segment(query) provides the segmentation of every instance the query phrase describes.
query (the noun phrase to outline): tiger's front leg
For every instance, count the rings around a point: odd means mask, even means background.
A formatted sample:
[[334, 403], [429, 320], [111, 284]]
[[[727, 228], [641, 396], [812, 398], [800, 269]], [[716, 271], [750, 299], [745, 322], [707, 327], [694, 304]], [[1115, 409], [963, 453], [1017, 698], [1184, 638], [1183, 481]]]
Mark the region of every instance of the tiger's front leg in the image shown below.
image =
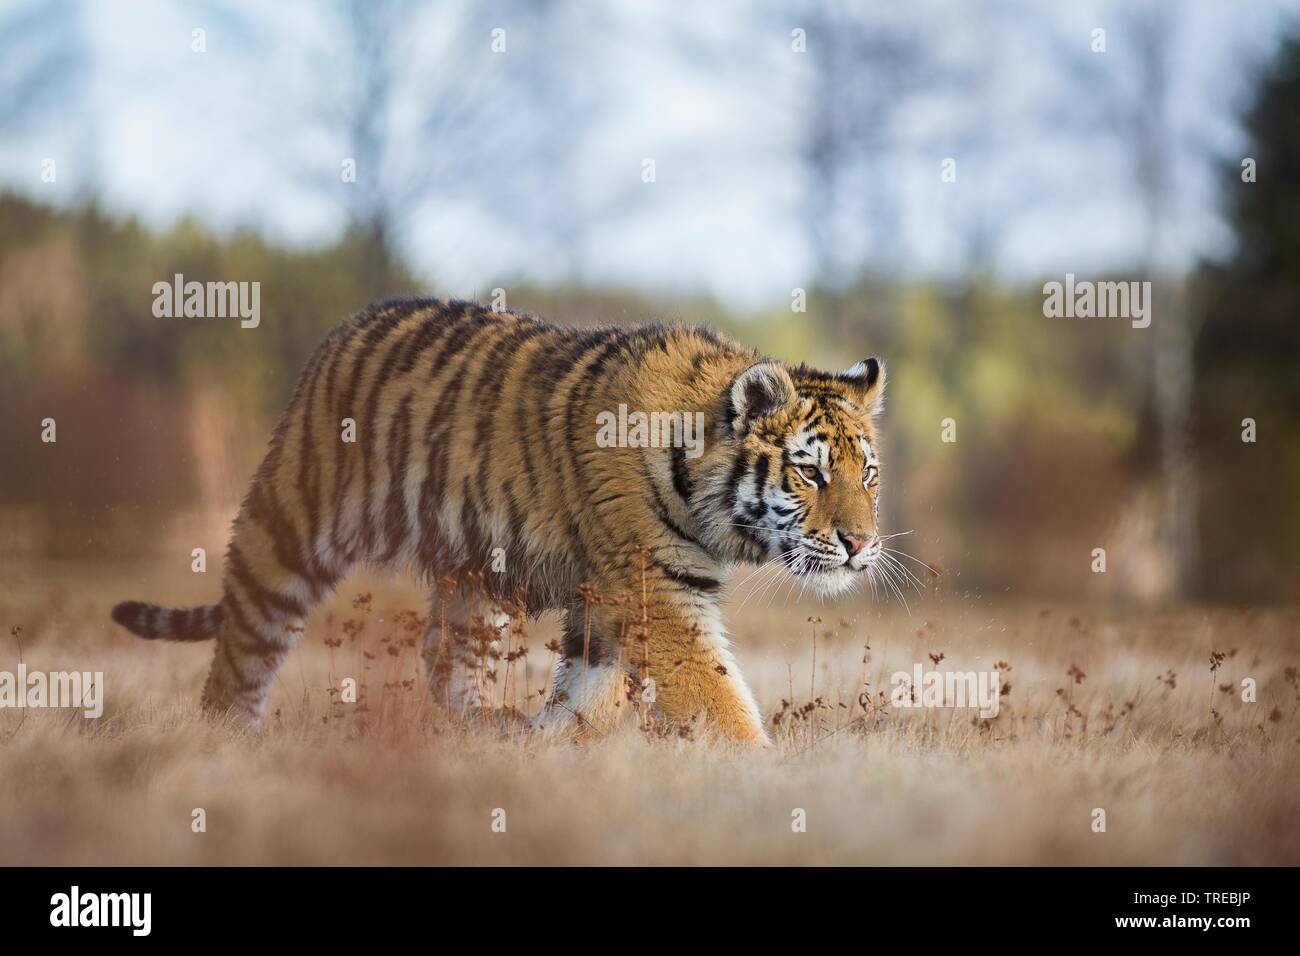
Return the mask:
[[647, 624], [640, 622], [631, 629], [629, 653], [637, 673], [646, 673], [654, 683], [655, 706], [670, 727], [679, 727], [698, 717], [706, 729], [712, 729], [737, 742], [760, 747], [771, 746], [756, 701], [742, 677], [723, 630], [717, 605], [706, 603], [673, 608]]
[[722, 628], [714, 596], [675, 586], [654, 588], [655, 601], [643, 602], [640, 586], [630, 589], [623, 600], [605, 598], [600, 606], [571, 610], [566, 617], [562, 659], [558, 663], [551, 697], [541, 722], [551, 726], [567, 726], [582, 733], [606, 731], [633, 710], [632, 697], [671, 728], [687, 725], [695, 718], [730, 739], [755, 746], [771, 746], [757, 705], [740, 672]]

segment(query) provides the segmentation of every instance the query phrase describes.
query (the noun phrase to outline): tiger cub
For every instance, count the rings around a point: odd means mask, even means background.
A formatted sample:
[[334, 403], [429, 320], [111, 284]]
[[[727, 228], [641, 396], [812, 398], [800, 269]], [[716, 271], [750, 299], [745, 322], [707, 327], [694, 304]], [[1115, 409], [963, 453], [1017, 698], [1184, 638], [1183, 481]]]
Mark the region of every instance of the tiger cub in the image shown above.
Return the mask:
[[311, 609], [357, 563], [413, 567], [431, 581], [478, 571], [479, 593], [435, 599], [422, 652], [436, 699], [451, 699], [455, 674], [443, 636], [463, 636], [486, 612], [484, 601], [521, 600], [530, 615], [553, 609], [564, 612], [561, 656], [539, 724], [606, 728], [625, 707], [629, 676], [644, 687], [654, 680], [654, 712], [669, 728], [698, 717], [734, 741], [768, 744], [758, 707], [728, 647], [718, 608], [725, 570], [734, 563], [778, 561], [824, 595], [844, 591], [878, 560], [879, 451], [873, 421], [885, 386], [882, 364], [870, 358], [837, 375], [775, 362], [707, 329], [667, 326], [566, 329], [523, 313], [420, 298], [374, 304], [333, 329], [306, 364], [232, 528], [219, 603], [186, 610], [125, 601], [112, 610], [113, 619], [141, 637], [185, 641], [216, 639], [215, 655], [202, 697], [206, 708], [258, 726], [272, 681]]

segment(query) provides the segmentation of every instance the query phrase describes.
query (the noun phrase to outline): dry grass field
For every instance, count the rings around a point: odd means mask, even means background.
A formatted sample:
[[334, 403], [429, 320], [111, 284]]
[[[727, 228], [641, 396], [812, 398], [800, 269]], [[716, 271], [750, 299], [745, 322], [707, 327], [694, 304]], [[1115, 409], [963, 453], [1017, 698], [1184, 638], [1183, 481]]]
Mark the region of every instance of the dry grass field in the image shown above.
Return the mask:
[[[782, 712], [771, 752], [744, 752], [699, 733], [668, 737], [630, 722], [601, 740], [579, 742], [534, 735], [505, 720], [453, 723], [427, 698], [412, 629], [428, 607], [413, 583], [352, 579], [311, 621], [279, 679], [260, 737], [202, 720], [195, 707], [212, 646], [155, 645], [134, 639], [107, 622], [112, 601], [127, 597], [196, 603], [216, 595], [215, 575], [14, 567], [0, 601], [0, 670], [14, 670], [20, 653], [29, 670], [103, 671], [106, 711], [97, 721], [68, 710], [0, 709], [0, 864], [1300, 864], [1300, 686], [1300, 613], [1293, 609], [1184, 610], [1161, 613], [1003, 603], [939, 592], [913, 602], [910, 610], [860, 597], [834, 606], [764, 594], [731, 596], [728, 615], [737, 655], [766, 715]], [[995, 720], [975, 720], [970, 709], [897, 709], [879, 704], [893, 674], [942, 654], [941, 669], [1000, 670], [1007, 690]], [[555, 622], [544, 619], [528, 628], [528, 652], [492, 690], [521, 710], [536, 711], [549, 669]], [[349, 675], [363, 685], [360, 703], [342, 703], [336, 688]], [[1257, 680], [1258, 702], [1241, 701], [1241, 680]], [[1092, 832], [1094, 807], [1106, 811], [1106, 832]], [[206, 832], [192, 832], [194, 809], [206, 812]], [[796, 808], [806, 815], [806, 833], [792, 829]]]

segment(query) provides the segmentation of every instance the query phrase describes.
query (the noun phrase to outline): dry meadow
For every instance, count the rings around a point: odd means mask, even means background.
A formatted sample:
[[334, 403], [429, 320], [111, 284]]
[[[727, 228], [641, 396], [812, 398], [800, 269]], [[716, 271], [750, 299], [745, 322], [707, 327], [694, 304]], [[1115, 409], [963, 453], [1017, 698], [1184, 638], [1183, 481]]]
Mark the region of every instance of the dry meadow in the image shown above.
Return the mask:
[[[667, 735], [635, 714], [600, 740], [534, 735], [503, 714], [537, 711], [551, 663], [555, 621], [529, 622], [526, 654], [502, 664], [489, 688], [503, 711], [475, 721], [449, 720], [422, 687], [416, 630], [429, 607], [413, 582], [355, 578], [315, 615], [282, 671], [258, 737], [204, 720], [195, 707], [212, 646], [157, 645], [129, 637], [107, 621], [110, 604], [125, 597], [196, 603], [215, 597], [215, 577], [146, 567], [108, 572], [53, 566], [9, 569], [1, 605], [0, 670], [70, 670], [104, 672], [105, 711], [96, 721], [69, 710], [0, 709], [0, 864], [1175, 864], [1300, 864], [1300, 685], [1300, 612], [1294, 609], [1186, 609], [1162, 612], [998, 601], [936, 590], [902, 604], [859, 597], [833, 605], [797, 599], [793, 588], [732, 586], [727, 612], [739, 662], [770, 721], [776, 747], [766, 752], [740, 751], [697, 730]], [[982, 721], [964, 709], [900, 709], [889, 706], [890, 674], [937, 660], [941, 669], [999, 671], [1004, 691], [997, 718]], [[360, 701], [344, 703], [337, 688], [348, 675], [360, 682]], [[1255, 703], [1241, 700], [1246, 677], [1258, 684]], [[1106, 832], [1094, 832], [1095, 809], [1105, 810]], [[193, 832], [195, 809], [206, 814], [205, 832]]]

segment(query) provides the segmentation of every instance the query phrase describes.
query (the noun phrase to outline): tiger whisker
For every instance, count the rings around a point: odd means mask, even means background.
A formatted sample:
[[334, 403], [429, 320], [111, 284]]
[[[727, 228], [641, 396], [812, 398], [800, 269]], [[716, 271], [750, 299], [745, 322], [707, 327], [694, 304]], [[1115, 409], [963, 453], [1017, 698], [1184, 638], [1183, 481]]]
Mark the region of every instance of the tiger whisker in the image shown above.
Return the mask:
[[[781, 560], [774, 563], [778, 571], [788, 571], [793, 575], [802, 560], [802, 555], [794, 548], [781, 551]], [[767, 597], [767, 607], [771, 606], [777, 591], [780, 587], [781, 574], [773, 574], [763, 588], [763, 592]]]
[[743, 608], [760, 590], [765, 591], [768, 585], [779, 577], [783, 566], [780, 562], [771, 562], [761, 565], [759, 569], [748, 577], [745, 580], [758, 576], [748, 593], [738, 607]]
[[788, 531], [761, 526], [736, 523], [728, 523], [730, 527], [742, 528], [763, 531], [796, 539], [801, 541], [804, 536], [798, 532]]
[[926, 568], [931, 573], [938, 576], [939, 572], [925, 562], [899, 549], [885, 548], [882, 551], [891, 553], [910, 560]]
[[900, 563], [894, 555], [882, 552], [880, 556], [881, 560], [886, 562], [891, 566], [897, 569], [904, 577], [908, 584], [914, 588], [919, 595], [924, 592], [920, 581], [912, 571]]
[[905, 596], [894, 579], [892, 569], [890, 565], [879, 565], [883, 577], [905, 608], [909, 616], [911, 615], [910, 606], [907, 601]]
[[772, 566], [772, 562], [764, 562], [760, 564], [740, 581], [733, 585], [737, 591], [744, 586], [748, 581]]

